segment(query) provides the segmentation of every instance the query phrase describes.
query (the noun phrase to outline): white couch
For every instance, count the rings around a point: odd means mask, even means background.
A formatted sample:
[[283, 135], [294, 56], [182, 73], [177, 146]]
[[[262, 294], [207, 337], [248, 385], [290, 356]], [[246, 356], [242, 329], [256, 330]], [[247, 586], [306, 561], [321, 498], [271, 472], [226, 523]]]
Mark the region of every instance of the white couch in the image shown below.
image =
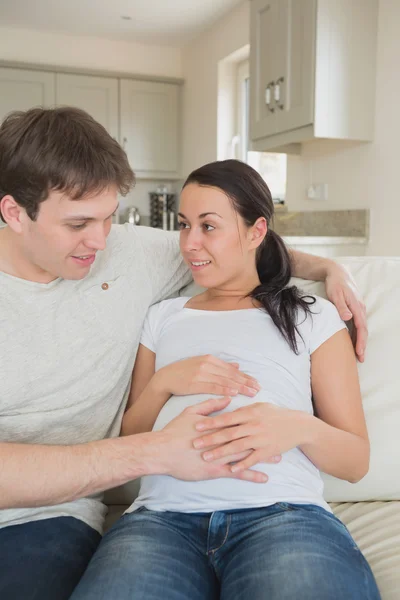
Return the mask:
[[[389, 258], [353, 257], [338, 260], [349, 268], [357, 283], [367, 306], [369, 337], [365, 363], [358, 365], [364, 404], [371, 444], [371, 460], [369, 473], [360, 483], [352, 484], [325, 476], [325, 498], [330, 502], [335, 514], [344, 521], [368, 560], [375, 575], [383, 600], [400, 600], [400, 351], [400, 258]], [[137, 491], [137, 481], [128, 485], [108, 492], [106, 498], [109, 508], [107, 526], [116, 519], [133, 499]], [[305, 291], [325, 296], [324, 284], [300, 280], [294, 280]]]

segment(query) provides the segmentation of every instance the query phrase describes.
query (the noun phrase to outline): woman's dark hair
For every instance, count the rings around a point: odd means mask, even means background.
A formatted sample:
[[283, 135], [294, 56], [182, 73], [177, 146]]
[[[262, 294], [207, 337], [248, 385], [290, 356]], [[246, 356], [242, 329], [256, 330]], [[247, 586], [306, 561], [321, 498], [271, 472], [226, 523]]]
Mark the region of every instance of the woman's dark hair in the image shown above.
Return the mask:
[[223, 161], [218, 161], [207, 164], [192, 172], [185, 181], [183, 188], [189, 184], [194, 183], [202, 186], [220, 188], [230, 199], [236, 212], [242, 217], [246, 225], [250, 227], [262, 216], [266, 219], [268, 230], [262, 244], [258, 247], [256, 258], [258, 275], [261, 283], [249, 295], [261, 304], [294, 352], [298, 352], [296, 333], [300, 335], [297, 326], [297, 319], [299, 308], [306, 314], [311, 313], [309, 305], [315, 303], [315, 298], [303, 295], [296, 286], [287, 287], [292, 274], [290, 257], [286, 246], [281, 237], [270, 228], [274, 212], [274, 207], [270, 191], [266, 183], [254, 169], [241, 161], [231, 159]]
[[53, 109], [35, 108], [22, 112], [15, 111], [4, 120], [0, 128], [0, 200], [6, 195], [11, 195], [18, 204], [24, 208], [31, 219], [36, 221], [40, 203], [46, 200], [50, 191], [55, 190], [67, 193], [73, 199], [79, 200], [91, 193], [100, 193], [110, 185], [115, 185], [121, 195], [126, 195], [136, 180], [125, 153], [117, 141], [113, 139], [104, 127], [83, 110], [70, 107], [60, 107]]

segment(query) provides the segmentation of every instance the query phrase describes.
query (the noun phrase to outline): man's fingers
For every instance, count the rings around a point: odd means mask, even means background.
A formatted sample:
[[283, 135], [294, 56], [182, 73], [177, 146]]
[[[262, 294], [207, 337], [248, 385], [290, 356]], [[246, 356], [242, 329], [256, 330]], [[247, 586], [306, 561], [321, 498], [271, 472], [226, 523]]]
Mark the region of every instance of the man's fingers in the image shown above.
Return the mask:
[[236, 463], [243, 460], [249, 456], [252, 452], [252, 450], [248, 450], [250, 451], [246, 451], [227, 456], [219, 460], [213, 462], [215, 464], [228, 465], [226, 464], [232, 465], [232, 463]]
[[[223, 430], [220, 434], [218, 433], [209, 436], [209, 441], [212, 438], [219, 440], [216, 442], [207, 442], [207, 447], [216, 445], [217, 443], [218, 447], [203, 453], [203, 459], [207, 461], [213, 461], [235, 454], [252, 450], [251, 443], [251, 438], [247, 437], [243, 437], [229, 443], [223, 441], [225, 432]], [[193, 444], [196, 448], [196, 439]], [[226, 444], [221, 446], [220, 444]]]
[[261, 460], [258, 452], [254, 450], [249, 456], [242, 460], [231, 466], [232, 473], [239, 473], [239, 472], [250, 468], [261, 462], [266, 463], [273, 464], [278, 464], [281, 460], [281, 455], [273, 456], [269, 457], [266, 461], [265, 459]]
[[[247, 436], [255, 432], [250, 429], [249, 424], [245, 424], [231, 427], [225, 426], [214, 427], [210, 420], [210, 425], [207, 429], [211, 433], [196, 438], [193, 443], [194, 447], [197, 449], [208, 448], [211, 446], [219, 446]], [[242, 449], [238, 450], [242, 452]]]
[[259, 471], [251, 470], [245, 470], [238, 473], [231, 473], [230, 476], [231, 477], [242, 480], [249, 481], [256, 483], [265, 483], [268, 481], [268, 477], [266, 474]]
[[230, 397], [225, 396], [220, 398], [212, 398], [202, 402], [186, 410], [190, 411], [192, 413], [205, 416], [209, 415], [210, 413], [222, 410], [229, 405], [231, 401]]
[[368, 336], [368, 331], [366, 327], [362, 327], [364, 328], [357, 329], [356, 346], [356, 353], [358, 358], [360, 362], [364, 362], [365, 352]]
[[242, 414], [242, 410], [241, 408], [229, 413], [225, 413], [216, 417], [211, 418], [206, 421], [201, 421], [196, 424], [196, 429], [199, 431], [214, 429], [220, 429], [225, 427], [229, 427], [240, 424], [242, 423], [244, 419]]
[[347, 321], [351, 319], [353, 315], [349, 307], [344, 295], [342, 291], [339, 291], [335, 296], [334, 300], [333, 300], [336, 307], [342, 320]]
[[355, 333], [354, 331], [356, 341], [355, 345], [356, 353], [360, 362], [364, 362], [364, 356], [367, 343], [368, 335], [366, 312], [366, 308], [363, 303], [359, 303], [357, 310], [352, 309], [354, 315], [353, 320], [355, 328]]

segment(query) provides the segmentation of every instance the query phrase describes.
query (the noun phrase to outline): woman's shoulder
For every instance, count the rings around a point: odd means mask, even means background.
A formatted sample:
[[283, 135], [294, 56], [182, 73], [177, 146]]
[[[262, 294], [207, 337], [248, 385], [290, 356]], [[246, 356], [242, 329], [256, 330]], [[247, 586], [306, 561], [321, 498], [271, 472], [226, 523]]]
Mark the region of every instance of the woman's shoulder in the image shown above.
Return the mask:
[[188, 297], [178, 297], [161, 301], [151, 306], [148, 311], [148, 318], [154, 320], [164, 320], [182, 310], [189, 299]]
[[313, 298], [314, 302], [310, 304], [310, 314], [311, 320], [320, 319], [327, 319], [336, 317], [340, 318], [338, 311], [336, 307], [332, 302], [325, 298], [315, 295], [314, 295], [309, 298]]
[[298, 328], [299, 332], [302, 336], [305, 343], [311, 353], [325, 341], [337, 332], [347, 327], [341, 318], [337, 309], [333, 303], [326, 299], [318, 296], [313, 296], [314, 302], [312, 302], [310, 297], [309, 311], [306, 316], [299, 320]]

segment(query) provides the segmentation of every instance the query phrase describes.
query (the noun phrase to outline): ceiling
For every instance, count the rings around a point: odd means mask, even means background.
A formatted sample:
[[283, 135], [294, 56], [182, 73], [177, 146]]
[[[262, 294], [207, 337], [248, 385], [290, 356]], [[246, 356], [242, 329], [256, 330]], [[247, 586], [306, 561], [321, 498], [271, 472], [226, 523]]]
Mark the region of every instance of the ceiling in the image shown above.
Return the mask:
[[34, 29], [44, 31], [103, 37], [110, 39], [153, 44], [169, 45], [177, 47], [185, 45], [195, 36], [244, 0], [63, 0], [0, 0], [0, 26]]

